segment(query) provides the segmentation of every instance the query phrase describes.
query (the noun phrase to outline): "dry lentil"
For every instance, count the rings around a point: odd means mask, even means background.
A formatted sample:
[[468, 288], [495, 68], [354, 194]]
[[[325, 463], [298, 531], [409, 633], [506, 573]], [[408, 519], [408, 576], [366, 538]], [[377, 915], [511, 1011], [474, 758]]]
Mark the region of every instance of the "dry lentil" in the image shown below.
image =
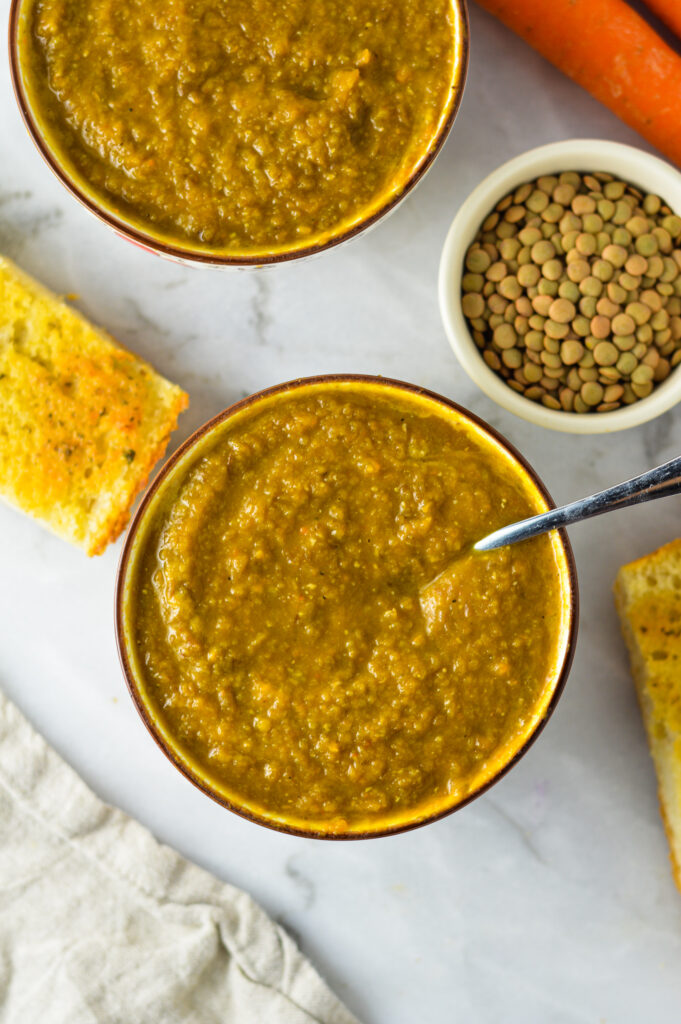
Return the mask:
[[[681, 344], [681, 221], [658, 198], [606, 176], [599, 179], [570, 172], [570, 178], [547, 176], [520, 187], [496, 205], [495, 214], [506, 218], [490, 231], [486, 246], [482, 231], [468, 250], [462, 300], [484, 272], [486, 279], [480, 294], [485, 301], [486, 345], [510, 354], [497, 372], [527, 398], [570, 411], [610, 411], [621, 403], [630, 404], [664, 378], [680, 361], [674, 357]], [[585, 384], [614, 388], [596, 402], [597, 389], [589, 388], [590, 403], [585, 402], [581, 389]], [[490, 257], [490, 265], [477, 269], [481, 249]], [[495, 312], [507, 298], [515, 304], [500, 315]], [[645, 368], [634, 382], [632, 374], [640, 367]], [[509, 324], [511, 333], [497, 331]]]

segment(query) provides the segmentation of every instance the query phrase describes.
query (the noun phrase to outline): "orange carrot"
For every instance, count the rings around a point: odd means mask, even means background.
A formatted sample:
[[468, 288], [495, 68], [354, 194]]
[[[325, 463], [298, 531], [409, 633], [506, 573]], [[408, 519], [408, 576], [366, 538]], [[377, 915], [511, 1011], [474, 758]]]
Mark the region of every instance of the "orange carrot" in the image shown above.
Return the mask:
[[[681, 59], [637, 13], [623, 0], [478, 0], [481, 5], [524, 39], [563, 72], [587, 90], [660, 150], [677, 165], [681, 167]], [[670, 0], [667, 6], [675, 6], [679, 0]]]
[[681, 3], [677, 0], [645, 0], [646, 4], [659, 18], [663, 22], [681, 38]]

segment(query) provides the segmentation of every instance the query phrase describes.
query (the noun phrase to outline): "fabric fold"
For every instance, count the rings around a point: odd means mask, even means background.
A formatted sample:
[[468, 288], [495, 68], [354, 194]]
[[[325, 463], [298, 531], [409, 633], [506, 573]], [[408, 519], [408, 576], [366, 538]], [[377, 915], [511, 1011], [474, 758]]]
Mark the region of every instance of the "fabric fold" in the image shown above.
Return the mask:
[[0, 693], [0, 1024], [186, 1024], [357, 1024], [356, 1018], [338, 1001], [288, 935], [245, 892], [220, 881], [154, 839], [149, 831], [119, 810], [104, 804], [40, 737], [12, 703]]

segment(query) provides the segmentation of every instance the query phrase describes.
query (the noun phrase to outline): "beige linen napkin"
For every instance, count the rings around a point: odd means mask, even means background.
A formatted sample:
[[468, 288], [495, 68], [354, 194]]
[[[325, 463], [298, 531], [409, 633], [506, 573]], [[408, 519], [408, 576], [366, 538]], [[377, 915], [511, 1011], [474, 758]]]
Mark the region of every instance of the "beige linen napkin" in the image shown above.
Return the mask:
[[147, 830], [120, 811], [102, 803], [31, 727], [14, 706], [0, 694], [0, 1023], [9, 1024], [214, 1024], [356, 1024], [356, 1020], [336, 999], [291, 940], [246, 893], [221, 882], [155, 840]]

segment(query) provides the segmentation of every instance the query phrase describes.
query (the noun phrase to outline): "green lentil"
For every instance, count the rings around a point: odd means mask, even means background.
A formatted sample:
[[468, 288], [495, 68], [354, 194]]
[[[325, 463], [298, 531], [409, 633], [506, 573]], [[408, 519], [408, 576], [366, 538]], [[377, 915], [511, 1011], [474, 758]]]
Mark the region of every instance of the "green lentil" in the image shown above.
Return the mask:
[[471, 319], [478, 318], [482, 316], [485, 309], [485, 302], [483, 296], [478, 293], [468, 293], [463, 296], [462, 303], [462, 308], [465, 316]]
[[486, 274], [487, 280], [497, 283], [501, 281], [506, 274], [506, 267], [505, 263], [501, 261], [498, 261], [491, 264], [488, 268]]
[[662, 227], [676, 240], [681, 234], [681, 217], [674, 215], [667, 215], [662, 221]]
[[599, 255], [602, 254], [603, 250], [611, 241], [611, 237], [608, 231], [602, 231], [597, 233], [597, 252]]
[[599, 340], [607, 338], [610, 334], [611, 328], [611, 322], [608, 318], [601, 315], [597, 315], [592, 318], [590, 326], [592, 335]]
[[517, 204], [523, 204], [532, 191], [532, 186], [530, 183], [526, 183], [517, 188], [513, 195], [513, 202]]
[[619, 352], [615, 345], [611, 342], [605, 340], [599, 342], [595, 347], [593, 351], [594, 361], [600, 366], [611, 366], [615, 364], [619, 357]]
[[542, 233], [537, 227], [527, 226], [518, 233], [518, 238], [522, 245], [530, 247], [543, 238]]
[[623, 245], [613, 244], [607, 245], [602, 254], [604, 260], [618, 268], [622, 267], [628, 257], [628, 251]]
[[602, 282], [606, 283], [612, 279], [614, 272], [613, 264], [604, 258], [602, 258], [595, 261], [592, 266], [592, 272], [595, 277]]
[[628, 258], [625, 264], [625, 269], [628, 274], [635, 276], [642, 276], [647, 272], [648, 262], [646, 258], [639, 253], [635, 253]]
[[562, 298], [568, 299], [575, 304], [579, 301], [581, 295], [578, 285], [568, 279], [560, 282], [558, 289], [558, 295]]
[[641, 281], [640, 277], [631, 275], [625, 272], [620, 274], [618, 280], [619, 284], [628, 292], [634, 291], [639, 288]]
[[603, 192], [605, 197], [611, 200], [619, 200], [625, 192], [626, 186], [623, 182], [616, 181], [604, 184]]
[[625, 224], [630, 217], [631, 213], [631, 207], [627, 202], [623, 200], [616, 201], [615, 211], [611, 219], [614, 224], [619, 225]]
[[602, 400], [604, 392], [603, 386], [596, 381], [587, 381], [582, 386], [580, 393], [582, 399], [586, 405], [591, 407], [599, 404]]
[[541, 271], [534, 263], [529, 263], [519, 267], [517, 274], [518, 281], [524, 289], [537, 284], [541, 276]]
[[576, 195], [571, 204], [572, 212], [579, 217], [592, 213], [596, 210], [596, 203], [594, 199], [587, 195]]
[[491, 349], [485, 349], [483, 352], [483, 358], [484, 360], [490, 368], [497, 371], [501, 369], [501, 362], [497, 354]]
[[621, 311], [621, 307], [620, 304], [612, 302], [607, 295], [602, 295], [597, 301], [596, 310], [597, 314], [605, 316], [611, 319], [618, 315]]
[[553, 320], [561, 324], [567, 324], [575, 317], [576, 313], [575, 305], [569, 300], [564, 298], [556, 298], [550, 306], [548, 314]]
[[586, 317], [580, 314], [581, 315], [576, 316], [572, 322], [572, 328], [575, 334], [581, 337], [586, 337], [590, 332], [590, 320]]
[[516, 347], [502, 351], [501, 355], [502, 363], [509, 368], [516, 369], [520, 367], [523, 361], [521, 353]]
[[638, 365], [638, 361], [632, 352], [624, 352], [619, 357], [617, 361], [616, 366], [620, 373], [624, 376], [629, 376]]
[[489, 268], [491, 260], [485, 251], [477, 246], [468, 250], [466, 261], [466, 268], [470, 271], [476, 273], [483, 273]]
[[583, 231], [592, 235], [595, 236], [601, 231], [604, 225], [603, 220], [598, 213], [591, 213], [585, 215], [582, 220]]
[[675, 280], [679, 273], [679, 270], [674, 260], [670, 256], [665, 256], [663, 260], [663, 270], [660, 276], [659, 280], [665, 283], [669, 283]]
[[669, 325], [669, 315], [665, 309], [660, 309], [653, 314], [650, 320], [650, 324], [654, 331], [659, 331], [665, 328]]
[[544, 329], [547, 336], [551, 339], [563, 339], [569, 334], [569, 325], [566, 323], [562, 323], [552, 320], [548, 320], [545, 325]]
[[611, 238], [613, 243], [628, 249], [632, 241], [632, 236], [626, 228], [620, 226], [613, 229]]
[[645, 257], [649, 257], [654, 255], [658, 252], [659, 246], [657, 238], [652, 233], [647, 233], [640, 236], [636, 239], [635, 246], [637, 252]]
[[534, 363], [530, 362], [525, 364], [524, 369], [524, 375], [529, 383], [537, 383], [543, 375], [542, 369]]
[[672, 239], [670, 233], [663, 227], [657, 226], [652, 229], [651, 234], [655, 237], [658, 243], [659, 251], [666, 254], [671, 253], [673, 246]]
[[588, 256], [593, 255], [597, 249], [597, 242], [595, 237], [593, 234], [585, 233], [580, 233], [575, 240], [575, 246], [577, 250], [581, 255]]
[[537, 264], [541, 265], [551, 259], [556, 255], [556, 251], [552, 243], [546, 240], [536, 242], [531, 249], [532, 260]]
[[541, 270], [544, 277], [551, 281], [557, 281], [561, 278], [563, 271], [563, 267], [561, 261], [557, 259], [550, 259], [543, 264]]
[[465, 292], [481, 292], [484, 284], [484, 279], [480, 273], [469, 273], [463, 274], [462, 281], [462, 290]]
[[585, 352], [583, 344], [576, 340], [567, 340], [562, 343], [560, 350], [561, 359], [564, 365], [571, 366], [579, 362]]
[[549, 204], [549, 197], [546, 192], [538, 189], [531, 193], [526, 202], [527, 209], [538, 214], [542, 212]]
[[636, 326], [634, 319], [627, 313], [620, 313], [613, 318], [611, 323], [613, 333], [618, 336], [632, 334]]
[[590, 319], [596, 314], [596, 306], [597, 302], [595, 297], [586, 295], [579, 301], [579, 309], [581, 314]]
[[607, 294], [611, 301], [620, 304], [624, 303], [627, 298], [627, 293], [626, 289], [616, 282], [612, 281], [607, 284]]
[[589, 276], [591, 269], [589, 263], [585, 260], [580, 258], [569, 263], [567, 267], [567, 275], [570, 281], [574, 283], [579, 283]]
[[640, 301], [646, 305], [650, 309], [655, 312], [662, 308], [662, 299], [656, 291], [652, 289], [647, 289], [642, 291], [639, 297]]
[[626, 223], [626, 227], [630, 234], [635, 238], [647, 233], [649, 225], [646, 217], [638, 215], [630, 218]]
[[593, 275], [589, 275], [580, 282], [579, 286], [580, 292], [584, 295], [597, 298], [602, 294], [603, 288], [603, 282]]
[[498, 289], [499, 294], [506, 299], [513, 301], [519, 298], [522, 293], [522, 288], [516, 277], [512, 275], [508, 275], [499, 282]]
[[496, 230], [497, 239], [508, 239], [514, 236], [515, 232], [515, 225], [504, 220], [498, 226]]
[[550, 408], [581, 412], [606, 412], [635, 401], [649, 393], [681, 360], [681, 248], [673, 248], [681, 236], [681, 220], [653, 194], [648, 194], [600, 172], [590, 176], [567, 171], [560, 176], [548, 175], [520, 186], [497, 204], [466, 253], [461, 302], [475, 342], [489, 366], [519, 393]]
[[563, 206], [558, 203], [554, 202], [549, 204], [541, 214], [542, 220], [550, 224], [557, 224], [562, 217], [565, 211]]
[[559, 223], [559, 230], [564, 235], [573, 231], [581, 232], [582, 226], [582, 222], [581, 218], [575, 215], [571, 210], [567, 210], [564, 214]]

